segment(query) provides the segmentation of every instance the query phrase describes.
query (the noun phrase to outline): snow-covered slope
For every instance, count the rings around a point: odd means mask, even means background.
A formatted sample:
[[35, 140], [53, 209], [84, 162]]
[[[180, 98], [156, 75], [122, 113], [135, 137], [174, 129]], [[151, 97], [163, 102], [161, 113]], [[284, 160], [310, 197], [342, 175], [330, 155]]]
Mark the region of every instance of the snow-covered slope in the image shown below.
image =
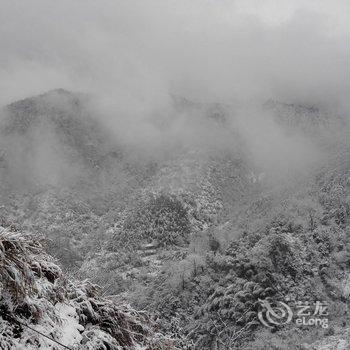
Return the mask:
[[45, 253], [38, 242], [38, 237], [32, 237], [0, 228], [0, 348], [4, 350], [23, 349], [89, 349], [93, 350], [104, 349], [175, 349], [175, 341], [155, 332], [155, 327], [151, 318], [128, 307], [117, 303], [100, 295], [99, 288], [86, 281], [80, 282], [67, 279], [50, 256]]
[[[161, 155], [153, 154], [154, 148], [138, 150], [115, 138], [85, 104], [87, 97], [60, 90], [17, 102], [6, 107], [2, 120], [0, 213], [2, 225], [13, 231], [31, 232], [43, 238], [43, 245], [64, 267], [84, 279], [88, 277], [101, 286], [105, 294], [117, 295], [117, 299], [158, 316], [157, 326], [165, 333], [183, 339], [188, 347], [201, 350], [217, 346], [236, 346], [244, 349], [254, 345], [253, 338], [265, 337], [262, 327], [256, 323], [257, 297], [326, 298], [335, 308], [344, 309], [348, 270], [349, 190], [349, 152], [346, 120], [317, 108], [270, 102], [262, 106], [261, 113], [268, 113], [266, 121], [256, 115], [247, 122], [233, 106], [195, 103], [177, 96], [173, 96], [173, 119], [166, 125], [151, 124], [173, 139], [165, 141]], [[54, 280], [64, 281], [64, 303], [61, 299], [53, 301], [55, 284], [42, 277], [34, 277], [43, 295], [41, 299], [52, 312], [40, 318], [37, 330], [52, 329], [57, 340], [79, 346], [89, 343], [90, 337], [114, 343], [112, 331], [101, 328], [101, 317], [121, 312], [126, 321], [134, 315], [143, 326], [148, 322], [141, 314], [96, 296], [86, 284], [72, 283], [61, 277]], [[19, 344], [25, 342], [27, 329], [17, 338], [9, 323], [7, 342], [12, 337]], [[158, 337], [148, 327], [143, 342], [133, 341], [136, 347]], [[276, 339], [284, 339], [296, 329], [292, 328], [276, 332]], [[231, 336], [237, 332], [242, 335], [234, 345]], [[171, 127], [175, 124], [182, 132], [174, 135]], [[336, 320], [336, 334], [345, 329]], [[67, 334], [66, 324], [73, 325], [73, 333]], [[61, 324], [54, 321], [55, 317], [67, 320]], [[38, 293], [30, 301], [37, 305]], [[341, 314], [338, 318], [345, 322], [348, 316]], [[300, 330], [305, 339], [308, 333]]]

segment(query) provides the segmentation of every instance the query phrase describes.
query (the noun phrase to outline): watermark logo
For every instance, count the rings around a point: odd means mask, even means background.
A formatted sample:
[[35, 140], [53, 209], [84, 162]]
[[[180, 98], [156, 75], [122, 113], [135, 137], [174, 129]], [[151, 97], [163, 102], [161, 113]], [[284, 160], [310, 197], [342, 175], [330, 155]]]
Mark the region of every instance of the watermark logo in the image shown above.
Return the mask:
[[314, 302], [312, 305], [308, 302], [297, 301], [293, 307], [293, 308], [285, 302], [281, 301], [271, 302], [267, 300], [259, 300], [261, 307], [258, 313], [258, 318], [264, 326], [271, 328], [278, 326], [286, 325], [293, 322], [298, 326], [316, 326], [324, 328], [328, 328], [328, 306], [326, 303], [319, 301]]
[[261, 323], [267, 327], [272, 328], [277, 325], [284, 325], [290, 323], [293, 317], [293, 312], [291, 308], [285, 303], [281, 301], [276, 302], [272, 305], [269, 301], [265, 300], [259, 300], [260, 304], [261, 304], [262, 308], [258, 313], [258, 317]]

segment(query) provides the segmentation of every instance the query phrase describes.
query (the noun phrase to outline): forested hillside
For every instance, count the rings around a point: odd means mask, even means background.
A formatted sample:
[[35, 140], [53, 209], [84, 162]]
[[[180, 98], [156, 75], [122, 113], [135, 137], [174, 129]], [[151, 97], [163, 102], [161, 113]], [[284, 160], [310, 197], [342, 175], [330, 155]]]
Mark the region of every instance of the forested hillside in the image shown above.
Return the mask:
[[[56, 90], [7, 105], [1, 114], [0, 172], [1, 183], [0, 288], [1, 346], [6, 349], [61, 347], [22, 325], [27, 325], [74, 349], [330, 349], [341, 341], [345, 349], [350, 346], [348, 304], [350, 289], [349, 271], [350, 267], [350, 148], [347, 118], [320, 108], [269, 101], [253, 111], [232, 105], [195, 103], [173, 95], [168, 124], [162, 124], [156, 119], [149, 122], [160, 142], [146, 147], [126, 138], [122, 139], [95, 115], [90, 96]], [[291, 303], [324, 301], [329, 307], [328, 328], [305, 326], [297, 327], [295, 323], [267, 328], [258, 319], [261, 301], [285, 300]], [[254, 115], [243, 125], [241, 116]]]

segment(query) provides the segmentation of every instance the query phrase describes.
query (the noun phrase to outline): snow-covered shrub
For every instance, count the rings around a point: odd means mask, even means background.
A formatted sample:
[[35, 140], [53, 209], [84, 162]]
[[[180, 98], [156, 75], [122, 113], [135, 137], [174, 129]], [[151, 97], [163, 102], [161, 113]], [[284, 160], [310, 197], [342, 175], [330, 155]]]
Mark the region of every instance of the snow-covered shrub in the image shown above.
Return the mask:
[[80, 282], [74, 282], [67, 279], [62, 273], [51, 257], [44, 253], [39, 242], [32, 237], [8, 230], [0, 229], [0, 348], [8, 350], [26, 349], [35, 350], [40, 348], [47, 349], [60, 349], [59, 345], [54, 340], [74, 350], [86, 349], [95, 350], [146, 349], [150, 350], [175, 349], [175, 341], [155, 332], [151, 316], [136, 311], [127, 306], [117, 303], [111, 299], [101, 297], [99, 287], [86, 281]]

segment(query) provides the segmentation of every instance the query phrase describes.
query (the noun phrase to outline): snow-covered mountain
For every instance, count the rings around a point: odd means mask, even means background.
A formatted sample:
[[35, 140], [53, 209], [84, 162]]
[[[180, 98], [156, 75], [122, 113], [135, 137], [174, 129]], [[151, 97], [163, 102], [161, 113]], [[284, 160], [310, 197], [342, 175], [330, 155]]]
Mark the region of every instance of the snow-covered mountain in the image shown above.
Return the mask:
[[[117, 137], [90, 108], [90, 97], [61, 90], [55, 90], [42, 95], [15, 102], [3, 108], [0, 128], [1, 224], [8, 229], [2, 231], [3, 253], [0, 257], [0, 274], [5, 271], [6, 284], [0, 284], [0, 315], [7, 333], [0, 340], [10, 349], [27, 341], [31, 331], [15, 328], [9, 319], [19, 310], [40, 304], [38, 313], [19, 313], [17, 321], [29, 323], [45, 333], [51, 328], [53, 338], [64, 343], [66, 329], [58, 320], [65, 319], [74, 329], [68, 344], [92, 349], [131, 348], [141, 346], [151, 349], [179, 347], [197, 349], [228, 348], [253, 349], [256, 344], [273, 344], [277, 342], [296, 343], [294, 332], [298, 332], [298, 342], [311, 343], [321, 338], [326, 342], [346, 333], [347, 314], [337, 312], [329, 316], [334, 330], [297, 328], [291, 324], [283, 328], [276, 327], [273, 338], [266, 339], [266, 330], [258, 322], [259, 299], [283, 297], [289, 300], [326, 300], [333, 310], [345, 309], [347, 305], [349, 258], [348, 234], [350, 218], [349, 153], [346, 118], [315, 107], [308, 107], [269, 101], [259, 109], [264, 119], [258, 115], [243, 120], [241, 108], [226, 105], [196, 103], [177, 96], [172, 96], [170, 127], [151, 119], [152, 127], [167, 135], [161, 155], [136, 149]], [[104, 294], [114, 294], [113, 303], [89, 292], [85, 284], [69, 282], [55, 265], [53, 281], [43, 271], [54, 262], [39, 250], [32, 253], [31, 247], [39, 238], [47, 251], [69, 272], [81, 279], [89, 278], [100, 285]], [[20, 288], [36, 290], [26, 303], [13, 293]], [[144, 328], [148, 317], [157, 320], [154, 328]], [[43, 341], [40, 337], [31, 343], [33, 349]], [[132, 339], [123, 333], [126, 328], [134, 334]], [[51, 310], [47, 316], [43, 315], [42, 307]], [[133, 309], [124, 309], [125, 304], [132, 304]], [[134, 309], [145, 310], [142, 317]], [[26, 256], [16, 257], [28, 248]], [[62, 283], [63, 298], [58, 297]], [[21, 238], [30, 232], [31, 239]]]

